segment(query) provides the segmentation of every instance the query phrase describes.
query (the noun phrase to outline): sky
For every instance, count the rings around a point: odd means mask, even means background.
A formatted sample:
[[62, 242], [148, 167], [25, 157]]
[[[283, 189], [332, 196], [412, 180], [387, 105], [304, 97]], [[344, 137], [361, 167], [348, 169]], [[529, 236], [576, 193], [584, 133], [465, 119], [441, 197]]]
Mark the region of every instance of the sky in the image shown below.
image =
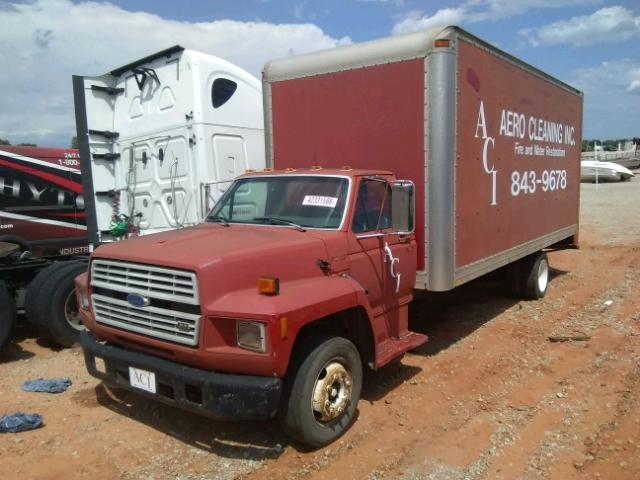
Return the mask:
[[627, 138], [640, 135], [640, 2], [636, 0], [469, 0], [462, 1], [398, 0], [114, 0], [110, 2], [69, 0], [0, 0], [0, 137], [14, 143], [29, 142], [44, 146], [68, 146], [75, 131], [71, 75], [98, 75], [175, 44], [221, 57], [243, 68], [260, 79], [262, 65], [271, 59], [416, 31], [440, 25], [458, 25], [487, 41], [583, 91], [585, 96], [583, 138]]

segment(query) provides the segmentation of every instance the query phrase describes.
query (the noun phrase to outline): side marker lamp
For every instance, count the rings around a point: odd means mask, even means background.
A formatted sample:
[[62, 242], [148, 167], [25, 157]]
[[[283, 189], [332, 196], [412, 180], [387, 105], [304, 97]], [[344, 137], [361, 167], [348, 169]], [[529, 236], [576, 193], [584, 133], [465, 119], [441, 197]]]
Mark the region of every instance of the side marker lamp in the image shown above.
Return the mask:
[[258, 280], [258, 289], [259, 293], [267, 295], [275, 295], [279, 294], [279, 279], [271, 277], [260, 277]]
[[288, 320], [286, 316], [282, 316], [281, 318], [280, 316], [280, 336], [282, 340], [286, 340], [288, 333]]

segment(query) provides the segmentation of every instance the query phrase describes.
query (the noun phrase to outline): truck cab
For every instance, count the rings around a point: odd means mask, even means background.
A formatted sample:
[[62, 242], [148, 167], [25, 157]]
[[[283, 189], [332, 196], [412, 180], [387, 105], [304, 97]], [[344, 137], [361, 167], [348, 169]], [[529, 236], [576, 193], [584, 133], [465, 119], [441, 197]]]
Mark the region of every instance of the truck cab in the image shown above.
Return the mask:
[[[318, 446], [334, 440], [351, 422], [360, 392], [363, 363], [378, 368], [404, 352], [425, 342], [426, 336], [407, 331], [407, 314], [416, 272], [416, 243], [413, 231], [413, 183], [396, 180], [389, 171], [314, 168], [246, 173], [233, 183], [200, 226], [143, 237], [99, 247], [92, 256], [89, 272], [77, 278], [77, 287], [84, 323], [92, 333], [81, 336], [89, 372], [105, 381], [133, 389], [163, 401], [220, 418], [270, 418], [278, 412], [287, 431], [303, 442]], [[309, 398], [310, 408], [299, 408], [300, 396]]]

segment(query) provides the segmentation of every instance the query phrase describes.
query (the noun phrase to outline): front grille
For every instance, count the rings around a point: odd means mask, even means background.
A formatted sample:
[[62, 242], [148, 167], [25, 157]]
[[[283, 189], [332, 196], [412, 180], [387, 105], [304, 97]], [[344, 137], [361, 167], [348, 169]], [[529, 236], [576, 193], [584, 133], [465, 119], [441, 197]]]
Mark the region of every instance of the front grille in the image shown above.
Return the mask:
[[93, 294], [92, 301], [95, 317], [97, 322], [130, 331], [143, 334], [162, 339], [194, 346], [198, 344], [198, 336], [200, 321], [200, 315], [168, 310], [149, 306], [141, 308], [131, 306], [128, 302], [102, 295]]
[[127, 293], [135, 292], [153, 298], [179, 302], [194, 305], [199, 305], [196, 277], [195, 273], [187, 271], [139, 264], [101, 260], [93, 260], [91, 266], [91, 285]]
[[[91, 284], [94, 288], [92, 299], [94, 313], [97, 322], [125, 330], [165, 340], [193, 346], [198, 345], [200, 325], [199, 300], [195, 273], [182, 270], [164, 268], [148, 265], [95, 259], [91, 265]], [[138, 294], [149, 299], [146, 306], [131, 305], [126, 299], [130, 293]]]

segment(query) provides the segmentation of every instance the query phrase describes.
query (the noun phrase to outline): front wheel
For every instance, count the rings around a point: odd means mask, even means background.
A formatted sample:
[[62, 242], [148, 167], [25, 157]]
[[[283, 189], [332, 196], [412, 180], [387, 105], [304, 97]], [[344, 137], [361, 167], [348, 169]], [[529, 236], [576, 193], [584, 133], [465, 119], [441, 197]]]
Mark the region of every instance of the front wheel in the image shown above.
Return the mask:
[[359, 353], [354, 344], [345, 338], [321, 336], [299, 348], [293, 358], [293, 370], [286, 380], [285, 390], [279, 413], [279, 419], [286, 433], [302, 443], [316, 448], [329, 444], [343, 434], [353, 422], [362, 387], [362, 365]]

